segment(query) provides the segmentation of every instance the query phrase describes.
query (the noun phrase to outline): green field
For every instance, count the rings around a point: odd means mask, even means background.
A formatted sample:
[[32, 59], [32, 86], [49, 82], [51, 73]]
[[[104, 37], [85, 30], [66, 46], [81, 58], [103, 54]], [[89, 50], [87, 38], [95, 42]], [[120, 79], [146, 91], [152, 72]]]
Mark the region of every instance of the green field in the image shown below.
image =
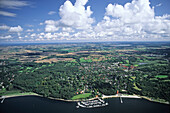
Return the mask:
[[80, 58], [80, 61], [81, 63], [86, 62], [92, 62], [92, 59], [89, 59], [85, 60], [84, 58]]
[[139, 91], [141, 91], [141, 89], [136, 86], [136, 83], [132, 84], [135, 86], [133, 88]]
[[167, 78], [169, 76], [165, 75], [158, 75], [154, 77], [158, 78]]
[[80, 94], [73, 97], [72, 96], [72, 100], [83, 99], [84, 99], [90, 96], [92, 94], [90, 93], [83, 93], [85, 94]]

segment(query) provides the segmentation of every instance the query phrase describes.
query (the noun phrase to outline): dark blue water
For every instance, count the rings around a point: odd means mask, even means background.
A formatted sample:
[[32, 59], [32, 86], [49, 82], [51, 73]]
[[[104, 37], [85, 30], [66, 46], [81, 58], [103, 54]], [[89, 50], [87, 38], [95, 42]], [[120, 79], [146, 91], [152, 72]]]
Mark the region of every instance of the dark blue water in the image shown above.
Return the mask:
[[106, 99], [106, 100], [109, 104], [109, 105], [105, 107], [88, 109], [86, 108], [76, 108], [76, 102], [68, 102], [52, 100], [47, 98], [40, 97], [34, 96], [27, 96], [23, 97], [17, 97], [5, 99], [5, 100], [3, 104], [0, 104], [0, 113], [170, 113], [170, 110], [169, 105], [161, 104], [152, 102], [142, 99], [133, 99], [123, 98], [123, 104], [121, 104], [119, 98]]

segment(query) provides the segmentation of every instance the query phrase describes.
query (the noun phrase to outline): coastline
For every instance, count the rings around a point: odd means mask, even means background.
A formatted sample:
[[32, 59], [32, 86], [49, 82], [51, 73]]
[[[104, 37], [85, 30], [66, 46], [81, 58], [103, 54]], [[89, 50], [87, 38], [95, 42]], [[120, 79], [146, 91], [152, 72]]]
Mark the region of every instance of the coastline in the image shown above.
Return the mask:
[[[122, 94], [121, 96], [116, 94], [117, 95], [102, 95], [101, 99], [102, 97], [102, 99], [111, 98], [120, 98], [118, 97], [127, 98], [135, 98], [142, 99], [142, 98], [152, 102], [155, 102], [163, 104], [170, 104], [169, 102], [164, 102], [159, 100], [155, 100], [151, 98], [144, 96], [137, 95], [133, 94], [135, 95]], [[7, 98], [17, 97], [28, 96], [36, 96], [43, 97], [43, 96], [36, 93], [22, 93], [19, 95], [14, 95], [16, 94], [13, 95], [9, 95], [0, 97], [0, 99]], [[47, 97], [45, 98], [56, 100], [68, 102], [75, 102], [88, 100], [92, 100], [96, 99], [96, 97], [88, 99], [83, 99], [79, 100], [81, 99], [75, 100], [71, 100], [56, 98], [51, 97]]]
[[170, 103], [166, 101], [161, 101], [162, 99], [157, 100], [159, 99], [156, 100], [145, 96], [140, 96], [140, 97], [149, 101], [159, 103], [163, 104], [167, 104], [170, 105]]
[[103, 95], [102, 99], [109, 98], [116, 98], [120, 97], [125, 98], [141, 98], [142, 100], [142, 98], [147, 100], [153, 102], [164, 104], [170, 104], [169, 102], [165, 101], [166, 102], [162, 101], [160, 100], [162, 99], [156, 100], [149, 97], [137, 95], [133, 94], [135, 95], [122, 94], [124, 95], [119, 96], [121, 95], [108, 95], [110, 96]]
[[28, 96], [41, 96], [39, 94], [33, 93], [27, 92], [29, 93], [23, 93], [10, 95], [4, 95], [3, 97], [3, 94], [0, 98], [0, 99], [7, 98], [17, 97]]
[[[15, 95], [17, 94], [11, 95], [4, 95], [3, 97], [3, 94], [0, 98], [1, 99], [6, 98], [4, 99], [9, 98], [17, 97], [30, 96], [36, 96], [43, 97], [43, 96], [36, 93], [29, 93], [31, 94], [27, 93], [20, 93], [20, 96], [19, 94]], [[87, 100], [93, 100], [97, 98], [84, 99], [82, 99], [80, 100], [81, 99], [75, 100], [70, 100], [66, 99], [68, 100], [59, 98], [49, 97], [44, 97], [50, 99], [63, 101], [70, 102], [75, 102]]]

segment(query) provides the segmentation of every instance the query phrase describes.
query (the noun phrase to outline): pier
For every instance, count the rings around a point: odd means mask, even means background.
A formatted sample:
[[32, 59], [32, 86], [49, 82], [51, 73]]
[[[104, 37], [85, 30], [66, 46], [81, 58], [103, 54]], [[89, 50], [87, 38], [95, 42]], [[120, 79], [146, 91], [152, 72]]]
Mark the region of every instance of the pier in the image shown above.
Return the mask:
[[123, 103], [123, 101], [120, 95], [120, 102]]
[[1, 100], [2, 98], [1, 103], [3, 103], [5, 99], [5, 96], [2, 96], [1, 98]]

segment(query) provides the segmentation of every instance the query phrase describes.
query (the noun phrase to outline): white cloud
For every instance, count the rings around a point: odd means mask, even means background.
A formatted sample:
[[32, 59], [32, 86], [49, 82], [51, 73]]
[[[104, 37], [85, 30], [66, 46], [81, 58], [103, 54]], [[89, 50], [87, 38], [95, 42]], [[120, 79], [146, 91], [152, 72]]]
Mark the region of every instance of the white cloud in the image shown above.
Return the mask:
[[19, 36], [21, 36], [21, 33], [19, 32], [16, 34]]
[[46, 26], [45, 29], [46, 32], [54, 32], [59, 30], [58, 26], [57, 28], [58, 22], [53, 20], [52, 20], [49, 20], [45, 21]]
[[162, 36], [162, 35], [167, 36], [169, 36], [170, 34], [170, 16], [168, 15], [167, 15], [156, 17], [154, 12], [154, 8], [152, 8], [151, 9], [149, 0], [132, 0], [132, 2], [130, 3], [126, 3], [123, 7], [122, 5], [114, 4], [115, 5], [109, 4], [106, 8], [106, 15], [102, 21], [97, 24], [98, 25], [94, 27], [94, 31], [96, 32], [96, 37], [102, 38], [106, 37], [107, 38], [111, 38], [115, 40], [120, 40], [118, 39], [125, 40], [134, 40], [151, 39], [158, 38]]
[[36, 33], [34, 33], [30, 35], [32, 36], [30, 37], [35, 37], [36, 35]]
[[25, 31], [30, 32], [34, 32], [34, 29], [28, 29]]
[[16, 26], [18, 27], [10, 27], [9, 32], [19, 32], [23, 31], [23, 28], [20, 26]]
[[69, 1], [68, 0], [60, 7], [59, 12], [61, 19], [57, 21], [51, 20], [49, 20], [45, 21], [46, 26], [45, 31], [48, 32], [54, 32], [58, 30], [59, 28], [68, 27], [74, 28], [77, 29], [89, 29], [91, 28], [91, 24], [95, 21], [93, 20], [95, 19], [91, 18], [91, 14], [93, 13], [90, 8], [90, 6], [87, 6], [87, 9], [85, 6], [88, 1], [89, 0], [76, 0], [75, 4], [74, 5]]
[[124, 6], [116, 4], [112, 5], [113, 4], [109, 4], [106, 9], [106, 14], [112, 16], [112, 17], [116, 17], [123, 21], [125, 23], [134, 23], [145, 22], [152, 21], [154, 18], [154, 8], [152, 8], [151, 9], [149, 0], [134, 0], [130, 3], [126, 3]]
[[64, 32], [75, 32], [72, 28], [68, 27], [63, 27], [62, 30]]
[[18, 9], [20, 7], [27, 6], [30, 4], [26, 1], [16, 0], [0, 0], [0, 8], [5, 8], [14, 9]]
[[6, 35], [8, 36], [0, 36], [0, 39], [9, 39], [13, 37], [10, 35]]
[[38, 34], [42, 36], [46, 34], [42, 32], [43, 33]]
[[1, 27], [0, 25], [0, 30], [8, 30], [10, 27], [6, 25], [2, 25]]
[[[45, 32], [42, 31], [42, 29], [37, 29], [38, 33], [30, 33], [34, 30], [32, 28], [28, 29], [26, 34], [25, 38], [32, 41], [58, 40], [80, 40], [103, 41], [126, 41], [137, 40], [141, 41], [150, 40], [161, 40], [165, 39], [169, 40], [170, 34], [170, 15], [155, 16], [154, 8], [150, 6], [149, 0], [131, 0], [133, 1], [124, 5], [113, 4], [109, 4], [106, 8], [106, 12], [103, 19], [95, 25], [93, 27], [94, 20], [91, 16], [93, 12], [91, 11], [90, 6], [86, 6], [88, 0], [76, 0], [75, 4], [73, 4], [68, 0], [59, 8], [59, 14], [61, 18], [60, 20], [47, 20], [43, 23], [38, 24], [41, 25], [45, 25]], [[5, 25], [1, 25], [0, 28], [2, 30], [9, 30], [9, 32], [17, 32], [19, 37], [25, 37], [20, 32], [24, 30], [21, 26], [15, 27], [10, 27]], [[49, 12], [49, 14], [53, 14], [57, 12]]]
[[15, 17], [16, 17], [16, 14], [4, 11], [0, 11], [0, 15], [4, 16]]
[[94, 22], [93, 18], [90, 17], [93, 12], [91, 11], [90, 6], [87, 6], [86, 10], [85, 8], [85, 4], [89, 1], [87, 0], [76, 0], [75, 5], [73, 5], [70, 1], [66, 1], [64, 4], [64, 5], [61, 6], [59, 10], [59, 13], [61, 17], [60, 23], [64, 25], [64, 26], [68, 26], [73, 27], [80, 29], [86, 29], [90, 27], [92, 26], [90, 25]]
[[53, 15], [57, 13], [55, 11], [51, 11], [47, 14], [49, 15]]
[[158, 7], [162, 6], [162, 3], [158, 4], [155, 6]]
[[[21, 7], [30, 5], [27, 1], [15, 0], [0, 0], [0, 8], [3, 9], [19, 9]], [[16, 14], [14, 13], [9, 12], [5, 11], [0, 11], [0, 15], [4, 16], [15, 17], [16, 17]]]
[[51, 38], [52, 38], [52, 34], [51, 33], [47, 33], [47, 35], [46, 33], [44, 37], [48, 39]]
[[41, 23], [38, 25], [43, 25], [45, 23]]

